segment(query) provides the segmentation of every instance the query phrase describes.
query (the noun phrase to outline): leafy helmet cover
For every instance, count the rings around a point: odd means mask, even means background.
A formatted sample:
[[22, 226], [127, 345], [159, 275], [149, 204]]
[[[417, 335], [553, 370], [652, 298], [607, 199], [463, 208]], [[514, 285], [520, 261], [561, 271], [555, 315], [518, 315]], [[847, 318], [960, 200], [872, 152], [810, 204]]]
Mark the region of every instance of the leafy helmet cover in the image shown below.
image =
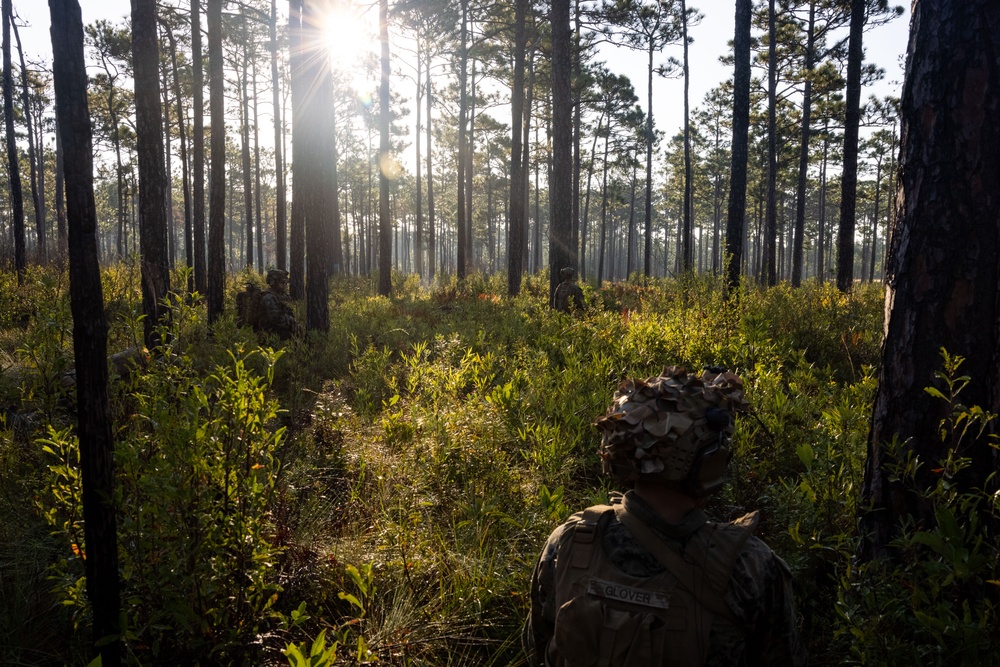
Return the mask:
[[605, 472], [625, 482], [633, 482], [642, 477], [672, 483], [682, 483], [688, 480], [702, 453], [723, 444], [728, 457], [728, 445], [733, 429], [733, 414], [748, 410], [742, 379], [734, 373], [708, 369], [699, 376], [689, 374], [683, 367], [665, 367], [659, 376], [642, 379], [629, 379], [621, 383], [606, 414], [597, 418], [594, 424], [603, 434], [600, 452]]

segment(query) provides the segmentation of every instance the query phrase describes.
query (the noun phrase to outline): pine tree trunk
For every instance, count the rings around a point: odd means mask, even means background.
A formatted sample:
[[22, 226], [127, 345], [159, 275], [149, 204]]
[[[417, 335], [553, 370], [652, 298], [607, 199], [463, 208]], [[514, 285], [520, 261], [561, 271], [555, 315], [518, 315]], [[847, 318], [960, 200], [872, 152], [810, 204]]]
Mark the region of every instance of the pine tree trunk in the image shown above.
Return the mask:
[[223, 314], [226, 271], [224, 235], [225, 230], [226, 180], [224, 85], [222, 42], [222, 0], [208, 0], [207, 13], [210, 92], [209, 101], [211, 123], [209, 217], [209, 227], [207, 277], [207, 304], [208, 320], [211, 325]]
[[[998, 300], [1000, 241], [1000, 191], [995, 187], [1000, 180], [1000, 85], [1000, 5], [993, 0], [927, 0], [914, 4], [905, 80], [901, 100], [902, 138], [896, 213], [886, 274], [886, 336], [874, 405], [861, 507], [871, 507], [861, 520], [861, 556], [869, 560], [885, 553], [901, 522], [912, 520], [919, 529], [934, 526], [933, 509], [918, 493], [939, 483], [939, 461], [948, 454], [969, 458], [971, 465], [948, 481], [957, 492], [978, 489], [992, 495], [997, 489], [998, 452], [993, 445], [994, 424], [978, 435], [974, 426], [963, 440], [939, 436], [940, 421], [950, 415], [949, 403], [924, 391], [929, 385], [948, 392], [934, 374], [942, 368], [941, 350], [967, 359], [958, 372], [970, 380], [959, 397], [962, 404], [996, 413], [1000, 407], [998, 352], [1000, 345], [1000, 304]], [[894, 474], [893, 468], [913, 454], [920, 462], [912, 486]], [[895, 457], [888, 444], [899, 443]]]
[[77, 388], [78, 437], [80, 453], [85, 541], [87, 594], [92, 607], [95, 654], [99, 652], [103, 667], [117, 667], [121, 664], [119, 571], [118, 562], [117, 524], [114, 504], [115, 490], [114, 448], [108, 390], [107, 335], [97, 243], [97, 216], [93, 187], [93, 146], [87, 96], [88, 79], [85, 65], [83, 27], [80, 8], [76, 0], [50, 0], [53, 71], [60, 139], [65, 153], [68, 237], [70, 306], [73, 316], [73, 341]]
[[726, 233], [727, 266], [726, 271], [728, 291], [738, 293], [743, 256], [747, 178], [750, 82], [750, 31], [753, 0], [737, 0], [736, 5], [734, 44], [734, 86], [730, 186]]
[[12, 22], [12, 9], [11, 0], [2, 0], [3, 40], [2, 46], [3, 68], [3, 97], [10, 196], [13, 218], [12, 222], [15, 250], [15, 267], [17, 274], [18, 286], [23, 285], [26, 271], [26, 247], [22, 190], [14, 124], [12, 68], [11, 57], [10, 26]]
[[515, 0], [515, 36], [513, 84], [511, 94], [511, 108], [512, 118], [508, 238], [508, 294], [513, 297], [519, 294], [522, 280], [523, 266], [522, 262], [524, 241], [525, 211], [524, 175], [521, 156], [522, 150], [525, 98], [525, 83], [526, 17], [530, 4], [530, 0]]
[[166, 198], [167, 184], [164, 155], [163, 130], [163, 119], [160, 101], [159, 58], [155, 0], [132, 0], [132, 51], [134, 74], [136, 119], [136, 149], [139, 173], [139, 205], [140, 245], [145, 346], [151, 350], [160, 343], [156, 330], [168, 312], [165, 300], [170, 289]]
[[854, 275], [854, 240], [856, 221], [857, 167], [860, 114], [861, 76], [863, 52], [862, 43], [866, 6], [865, 0], [852, 0], [845, 103], [846, 113], [844, 136], [837, 263], [837, 288], [843, 292], [851, 291]]
[[206, 230], [204, 185], [205, 181], [204, 124], [204, 86], [200, 10], [201, 0], [191, 0], [193, 100], [192, 175], [192, 224], [194, 280], [195, 288], [200, 294], [207, 295], [208, 289], [206, 262]]

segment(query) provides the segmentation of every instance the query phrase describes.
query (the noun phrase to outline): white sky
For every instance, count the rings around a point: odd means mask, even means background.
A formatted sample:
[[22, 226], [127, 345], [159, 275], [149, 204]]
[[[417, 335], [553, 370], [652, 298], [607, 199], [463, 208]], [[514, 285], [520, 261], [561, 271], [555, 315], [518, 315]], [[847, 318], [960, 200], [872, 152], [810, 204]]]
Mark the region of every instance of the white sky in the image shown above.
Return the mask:
[[[734, 28], [733, 4], [731, 0], [693, 0], [705, 18], [689, 31], [693, 41], [690, 47], [691, 70], [690, 99], [692, 109], [698, 106], [706, 93], [731, 75], [731, 70], [719, 63], [719, 56], [726, 53]], [[862, 93], [863, 100], [873, 93], [879, 96], [900, 93], [902, 77], [901, 55], [905, 53], [907, 43], [909, 16], [908, 10], [903, 17], [867, 33], [865, 38], [866, 60], [878, 63], [887, 73], [885, 79]], [[47, 3], [43, 0], [14, 0], [14, 11], [30, 25], [20, 30], [27, 57], [34, 61], [51, 59], [51, 44], [48, 32], [49, 17]], [[681, 129], [683, 119], [682, 80], [656, 78], [653, 85], [654, 117], [657, 127], [671, 136]], [[647, 98], [646, 81], [646, 55], [637, 52], [609, 47], [601, 52], [612, 71], [629, 75], [643, 107]], [[103, 17], [117, 22], [130, 12], [129, 0], [82, 0], [81, 5], [85, 25]], [[410, 100], [408, 106], [413, 110], [413, 84], [407, 81], [396, 83]], [[681, 57], [680, 48], [675, 46], [673, 51], [664, 52], [662, 60], [668, 56]], [[279, 12], [287, 12], [287, 2], [279, 0]], [[373, 20], [377, 20], [377, 13], [373, 11], [367, 13]]]

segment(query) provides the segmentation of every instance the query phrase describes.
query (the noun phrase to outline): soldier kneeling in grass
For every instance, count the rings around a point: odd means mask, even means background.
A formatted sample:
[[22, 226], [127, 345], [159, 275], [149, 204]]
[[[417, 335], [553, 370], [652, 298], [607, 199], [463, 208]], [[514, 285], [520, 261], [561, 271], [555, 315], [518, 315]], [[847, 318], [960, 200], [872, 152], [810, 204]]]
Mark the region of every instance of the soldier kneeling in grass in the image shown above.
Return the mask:
[[287, 294], [288, 272], [280, 269], [270, 269], [266, 277], [269, 289], [261, 291], [252, 283], [248, 283], [245, 291], [237, 294], [237, 322], [242, 326], [250, 326], [259, 334], [275, 334], [283, 340], [301, 336], [303, 332], [288, 303], [290, 299]]
[[610, 505], [597, 505], [574, 515], [551, 534], [535, 567], [531, 587], [531, 611], [523, 637], [529, 665], [559, 667], [595, 665], [623, 667], [767, 665], [796, 667], [806, 663], [805, 649], [799, 637], [789, 568], [753, 533], [757, 520], [756, 511], [728, 524], [709, 521], [703, 508], [724, 483], [729, 463], [734, 414], [746, 410], [742, 380], [736, 374], [708, 370], [699, 377], [670, 366], [657, 377], [622, 382], [607, 413], [594, 422], [603, 435], [600, 451], [606, 473], [634, 488], [623, 495], [613, 493]]

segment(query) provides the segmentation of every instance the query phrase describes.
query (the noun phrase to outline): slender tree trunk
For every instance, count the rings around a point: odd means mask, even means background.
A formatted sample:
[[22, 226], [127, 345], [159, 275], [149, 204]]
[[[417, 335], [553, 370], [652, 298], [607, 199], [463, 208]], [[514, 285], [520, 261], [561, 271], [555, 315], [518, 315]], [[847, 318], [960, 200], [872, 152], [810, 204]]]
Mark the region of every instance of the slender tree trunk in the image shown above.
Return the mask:
[[468, 0], [461, 0], [461, 10], [462, 14], [460, 31], [459, 70], [458, 78], [459, 96], [458, 129], [457, 185], [456, 225], [457, 231], [457, 276], [459, 280], [465, 280], [467, 273], [466, 241], [467, 230], [466, 225], [466, 185], [465, 181], [467, 141], [467, 102], [468, 26]]
[[68, 220], [69, 283], [77, 389], [77, 407], [84, 523], [86, 588], [93, 615], [94, 654], [99, 652], [104, 667], [118, 667], [121, 663], [120, 622], [120, 599], [115, 488], [114, 446], [109, 402], [107, 354], [107, 324], [104, 312], [98, 249], [97, 215], [93, 189], [93, 147], [87, 96], [88, 79], [85, 64], [83, 27], [80, 8], [76, 0], [50, 0], [53, 76], [59, 122], [58, 130], [65, 153]]
[[776, 115], [777, 93], [777, 68], [776, 45], [777, 40], [775, 0], [769, 0], [768, 20], [769, 30], [768, 63], [768, 157], [767, 190], [763, 255], [762, 282], [771, 287], [777, 283], [777, 219], [777, 136]]
[[272, 83], [272, 100], [274, 119], [274, 140], [275, 172], [277, 207], [276, 214], [275, 235], [276, 267], [283, 270], [287, 268], [286, 182], [282, 148], [284, 135], [281, 117], [280, 90], [280, 81], [277, 60], [278, 45], [277, 38], [277, 0], [271, 0], [271, 12], [269, 26], [271, 75]]
[[570, 0], [552, 0], [551, 7], [552, 44], [552, 175], [549, 190], [551, 216], [548, 236], [549, 246], [550, 300], [559, 281], [560, 268], [576, 265], [576, 249], [573, 244], [572, 227], [572, 110]]
[[163, 122], [159, 92], [159, 59], [155, 0], [132, 0], [132, 49], [135, 89], [137, 154], [139, 173], [139, 205], [142, 287], [144, 319], [144, 336], [146, 347], [151, 350], [160, 343], [155, 329], [169, 313], [165, 299], [170, 289], [167, 229], [166, 193], [167, 189], [162, 128]]
[[466, 244], [467, 270], [473, 270], [477, 269], [473, 254], [474, 244], [473, 207], [473, 197], [475, 145], [476, 97], [476, 62], [473, 58], [469, 84], [470, 88], [469, 114], [468, 125], [468, 135], [466, 143], [466, 159], [467, 163], [465, 171], [466, 185]]
[[262, 220], [262, 203], [260, 157], [257, 78], [256, 57], [252, 66], [252, 83], [251, 90], [253, 101], [253, 114], [252, 118], [253, 132], [253, 142], [254, 198], [254, 215], [255, 221], [257, 264], [259, 270], [263, 271], [265, 267], [264, 254], [264, 240]]
[[242, 27], [241, 31], [243, 55], [242, 62], [242, 71], [240, 79], [241, 141], [241, 164], [243, 188], [245, 235], [246, 245], [245, 266], [252, 269], [254, 265], [254, 231], [252, 166], [250, 150], [249, 89], [249, 51], [250, 47], [246, 27], [247, 17], [242, 18]]
[[192, 225], [194, 281], [195, 289], [201, 294], [207, 294], [208, 290], [206, 263], [206, 230], [204, 185], [205, 179], [204, 168], [205, 164], [204, 143], [204, 91], [202, 45], [202, 35], [200, 21], [200, 11], [201, 0], [191, 0], [193, 99], [192, 178]]
[[844, 138], [837, 264], [837, 288], [844, 293], [850, 291], [853, 282], [854, 264], [854, 240], [856, 207], [858, 136], [860, 117], [861, 72], [863, 55], [862, 42], [866, 8], [866, 0], [852, 0], [845, 106], [846, 112]]
[[306, 171], [300, 159], [302, 155], [308, 151], [303, 131], [306, 96], [303, 87], [304, 69], [306, 65], [303, 50], [303, 34], [304, 27], [302, 23], [303, 0], [289, 0], [289, 21], [292, 121], [292, 151], [293, 155], [292, 176], [292, 201], [289, 231], [290, 256], [289, 261], [289, 290], [292, 298], [299, 299], [305, 295], [305, 214], [303, 185], [307, 177]]
[[165, 172], [164, 206], [166, 213], [166, 228], [168, 269], [172, 270], [175, 266], [176, 256], [172, 190], [172, 152], [170, 122], [169, 77], [165, 62], [159, 69], [161, 78], [159, 91], [162, 95], [161, 103], [163, 123], [160, 129], [163, 137], [164, 146]]
[[[36, 145], [29, 92], [26, 66], [20, 38], [16, 23], [11, 20], [11, 25], [17, 46], [21, 71], [22, 99], [22, 113], [24, 117], [28, 141], [28, 154], [30, 187], [35, 218], [38, 260], [44, 262], [47, 256], [45, 222], [43, 200], [39, 197], [40, 183], [45, 174], [36, 169]], [[42, 146], [38, 145], [37, 151], [42, 151]]]
[[3, 97], [9, 182], [13, 219], [12, 225], [14, 237], [15, 257], [15, 267], [17, 274], [18, 286], [23, 285], [26, 271], [26, 247], [22, 190], [14, 124], [12, 68], [11, 57], [10, 26], [12, 22], [12, 9], [11, 0], [2, 0], [3, 41], [2, 46], [3, 68]]
[[509, 208], [508, 253], [508, 294], [513, 297], [519, 294], [522, 280], [525, 215], [525, 202], [523, 165], [521, 157], [524, 130], [525, 82], [526, 17], [530, 4], [530, 0], [515, 0], [515, 37], [513, 82], [511, 98], [511, 108], [512, 118]]
[[[309, 92], [304, 97], [304, 107], [301, 119], [305, 126], [303, 160], [301, 164], [308, 173], [296, 173], [296, 180], [307, 179], [303, 188], [304, 200], [306, 260], [306, 330], [324, 332], [329, 330], [328, 277], [330, 243], [328, 239], [331, 213], [326, 196], [329, 188], [329, 124], [326, 117], [332, 105], [331, 76], [328, 59], [311, 57], [303, 64], [303, 90]], [[307, 0], [302, 6], [302, 42], [307, 45], [319, 43], [322, 38], [322, 15], [317, 0]], [[297, 149], [295, 160], [298, 168], [299, 153]]]
[[793, 287], [800, 287], [803, 275], [803, 240], [805, 227], [806, 190], [809, 160], [809, 149], [811, 133], [811, 95], [815, 45], [815, 2], [811, 1], [809, 7], [809, 18], [807, 28], [807, 38], [805, 58], [805, 72], [806, 76], [803, 95], [802, 122], [796, 202], [795, 234], [791, 283]]
[[646, 174], [644, 236], [644, 276], [650, 278], [652, 270], [652, 155], [654, 139], [652, 103], [652, 97], [654, 44], [654, 40], [650, 40], [648, 51], [647, 76], [647, 93], [646, 142]]
[[743, 256], [747, 177], [750, 86], [750, 33], [753, 2], [749, 0], [737, 0], [736, 6], [734, 46], [734, 63], [733, 134], [731, 154], [731, 172], [726, 235], [727, 263], [726, 271], [728, 292], [738, 293]]
[[690, 138], [689, 82], [689, 49], [687, 33], [687, 13], [685, 0], [680, 0], [683, 52], [683, 67], [684, 89], [683, 99], [684, 111], [684, 204], [683, 219], [684, 231], [683, 236], [682, 271], [687, 272], [692, 271], [694, 243], [692, 221], [692, 176]]
[[55, 204], [57, 223], [58, 248], [60, 260], [65, 257], [68, 250], [68, 245], [64, 182], [64, 151], [62, 143], [59, 113], [58, 106], [55, 110], [56, 138], [56, 162], [55, 185]]
[[416, 180], [415, 195], [416, 230], [415, 247], [415, 266], [417, 275], [422, 279], [424, 278], [424, 246], [423, 223], [422, 184], [421, 143], [421, 115], [422, 111], [421, 100], [422, 81], [421, 76], [423, 64], [423, 39], [418, 36], [416, 43], [416, 89], [415, 104], [416, 116], [414, 137], [415, 141], [415, 176]]
[[184, 213], [185, 260], [187, 267], [193, 271], [189, 276], [188, 291], [195, 289], [195, 282], [193, 273], [194, 259], [194, 247], [191, 202], [189, 164], [188, 159], [186, 121], [178, 73], [177, 50], [176, 38], [168, 25], [163, 25], [170, 45], [170, 53], [173, 75], [172, 79], [177, 113], [180, 144], [180, 154], [182, 166], [182, 190]]
[[207, 11], [209, 68], [211, 135], [211, 157], [209, 205], [209, 226], [207, 280], [207, 308], [209, 324], [213, 323], [223, 314], [226, 271], [224, 238], [225, 226], [226, 187], [225, 166], [225, 129], [224, 84], [222, 42], [222, 0], [208, 0]]
[[[378, 165], [387, 164], [390, 158], [390, 93], [389, 89], [390, 67], [390, 57], [388, 31], [388, 0], [379, 0], [379, 28], [381, 48], [381, 63], [379, 123], [379, 132], [380, 136]], [[384, 169], [379, 168], [379, 278], [378, 291], [381, 295], [390, 296], [392, 288], [391, 276], [392, 232], [392, 222], [390, 218], [389, 195], [389, 181]], [[459, 159], [459, 194], [463, 185], [461, 177], [462, 151], [460, 138]], [[458, 205], [460, 227], [464, 209], [461, 198]], [[464, 277], [464, 268], [460, 266], [460, 278]], [[465, 115], [460, 115], [462, 123]], [[464, 105], [464, 89], [462, 96]]]
[[610, 139], [610, 133], [605, 139], [602, 172], [602, 200], [599, 245], [597, 279], [597, 283], [598, 289], [602, 284], [605, 272], [604, 270], [605, 262], [605, 246], [607, 234], [607, 215], [608, 193], [607, 186], [608, 158]]

